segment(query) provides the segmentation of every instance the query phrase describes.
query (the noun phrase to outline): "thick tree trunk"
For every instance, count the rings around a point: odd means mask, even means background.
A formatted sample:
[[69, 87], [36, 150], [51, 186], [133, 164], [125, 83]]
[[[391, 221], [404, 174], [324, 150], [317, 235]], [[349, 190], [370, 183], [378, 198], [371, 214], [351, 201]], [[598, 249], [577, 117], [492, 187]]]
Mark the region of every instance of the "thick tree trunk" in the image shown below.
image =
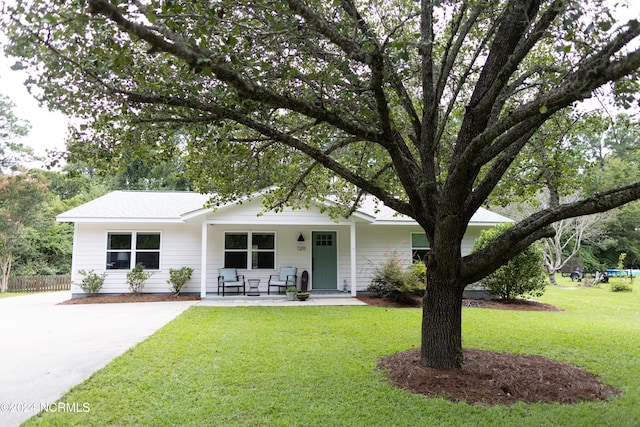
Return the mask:
[[427, 288], [423, 301], [421, 365], [438, 369], [451, 369], [461, 367], [463, 361], [462, 356], [461, 321], [462, 298], [464, 287], [461, 278], [454, 275], [450, 275], [445, 271], [431, 270], [427, 269]]

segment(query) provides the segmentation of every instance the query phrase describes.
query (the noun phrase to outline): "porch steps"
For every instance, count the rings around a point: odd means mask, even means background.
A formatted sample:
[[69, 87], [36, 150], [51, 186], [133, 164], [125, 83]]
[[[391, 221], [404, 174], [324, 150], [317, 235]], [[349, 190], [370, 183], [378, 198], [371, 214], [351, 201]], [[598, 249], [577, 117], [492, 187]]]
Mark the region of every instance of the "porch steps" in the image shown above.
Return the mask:
[[223, 297], [216, 294], [209, 294], [197, 304], [201, 306], [303, 306], [308, 305], [317, 306], [366, 305], [365, 303], [353, 297], [348, 293], [336, 292], [322, 292], [312, 291], [310, 297], [305, 301], [294, 300], [289, 302], [285, 294], [273, 294], [269, 295], [263, 293], [259, 296], [227, 295]]

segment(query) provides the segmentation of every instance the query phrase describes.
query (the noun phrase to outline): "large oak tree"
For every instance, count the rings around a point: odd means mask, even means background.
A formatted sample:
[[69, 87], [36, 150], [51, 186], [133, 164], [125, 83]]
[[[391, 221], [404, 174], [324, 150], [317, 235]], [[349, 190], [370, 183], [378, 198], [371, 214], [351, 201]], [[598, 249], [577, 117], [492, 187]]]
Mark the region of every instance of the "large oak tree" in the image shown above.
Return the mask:
[[169, 0], [99, 0], [56, 2], [32, 0], [7, 9], [4, 27], [10, 39], [8, 53], [20, 58], [18, 66], [29, 69], [47, 104], [87, 121], [78, 130], [71, 151], [113, 163], [131, 149], [184, 155], [199, 191], [216, 191], [220, 202], [271, 184], [278, 185], [266, 198], [267, 209], [310, 204], [314, 197], [332, 195], [341, 201], [346, 215], [367, 192], [397, 211], [416, 219], [431, 241], [423, 309], [422, 364], [438, 368], [454, 368], [461, 364], [461, 302], [464, 286], [486, 276], [539, 238], [552, 234], [551, 224], [561, 219], [608, 210], [640, 197], [640, 183], [610, 189], [591, 198], [538, 211], [507, 230], [488, 247], [471, 255], [461, 256], [461, 242], [471, 216], [492, 193], [540, 127], [558, 112], [569, 108], [611, 82], [618, 82], [611, 92], [629, 101], [637, 82], [632, 78], [640, 66], [640, 51], [632, 47], [640, 32], [638, 20], [617, 23], [600, 0], [485, 0], [441, 1], [375, 0], [191, 1]]

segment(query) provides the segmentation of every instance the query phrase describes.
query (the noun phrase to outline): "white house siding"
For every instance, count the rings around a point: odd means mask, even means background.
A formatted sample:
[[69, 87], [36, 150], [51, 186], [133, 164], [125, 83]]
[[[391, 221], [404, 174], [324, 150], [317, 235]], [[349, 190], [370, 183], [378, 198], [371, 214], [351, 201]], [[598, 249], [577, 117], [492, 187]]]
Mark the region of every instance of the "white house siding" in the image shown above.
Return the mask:
[[[411, 233], [421, 233], [425, 232], [418, 226], [406, 225], [388, 225], [360, 224], [357, 228], [357, 245], [356, 249], [357, 257], [357, 291], [366, 290], [372, 279], [375, 268], [379, 266], [394, 253], [400, 257], [405, 267], [412, 263], [411, 244]], [[471, 250], [474, 242], [484, 227], [469, 227], [462, 242], [462, 255], [467, 255]]]
[[[311, 277], [311, 231], [336, 231], [338, 238], [338, 275], [335, 288], [345, 279], [349, 282], [350, 273], [349, 246], [349, 226], [341, 226], [329, 222], [330, 225], [323, 226], [317, 225], [282, 225], [268, 224], [264, 225], [256, 224], [241, 225], [231, 224], [212, 224], [208, 226], [207, 265], [207, 293], [217, 293], [217, 284], [218, 268], [224, 267], [224, 232], [275, 232], [276, 239], [275, 269], [239, 270], [239, 274], [244, 274], [245, 280], [252, 279], [261, 279], [259, 288], [261, 292], [267, 292], [269, 275], [278, 274], [280, 267], [293, 266], [298, 267], [298, 285], [299, 287], [302, 273], [306, 269]], [[304, 236], [305, 242], [297, 242], [301, 232]]]
[[[313, 206], [310, 210], [285, 208], [281, 213], [269, 212], [261, 213], [262, 209], [259, 199], [240, 204], [223, 207], [208, 215], [207, 276], [207, 293], [217, 293], [217, 283], [218, 269], [224, 266], [224, 235], [225, 231], [244, 232], [264, 231], [276, 233], [276, 250], [275, 269], [240, 270], [238, 274], [243, 274], [246, 279], [260, 279], [260, 292], [267, 292], [269, 275], [278, 274], [280, 267], [293, 266], [298, 267], [298, 287], [303, 270], [308, 270], [311, 279], [311, 231], [336, 231], [338, 238], [338, 276], [336, 280], [336, 290], [345, 278], [349, 282], [350, 273], [349, 246], [349, 225], [339, 225]], [[300, 232], [305, 237], [305, 242], [297, 242]]]
[[[105, 272], [107, 233], [111, 231], [161, 231], [161, 246], [160, 271], [155, 272], [145, 285], [144, 292], [168, 292], [169, 269], [187, 266], [194, 269], [192, 279], [182, 291], [197, 294], [201, 293], [202, 274], [201, 270], [203, 222], [207, 233], [206, 248], [206, 292], [214, 295], [217, 291], [218, 268], [224, 267], [224, 231], [247, 232], [264, 231], [276, 233], [276, 268], [239, 271], [248, 279], [261, 279], [260, 290], [266, 293], [269, 276], [278, 273], [282, 266], [296, 266], [298, 270], [298, 286], [303, 271], [307, 270], [312, 281], [312, 232], [336, 232], [338, 241], [337, 275], [335, 289], [343, 290], [345, 281], [348, 289], [352, 290], [351, 234], [354, 223], [356, 228], [355, 286], [358, 291], [364, 291], [369, 286], [374, 269], [387, 259], [390, 252], [398, 253], [406, 266], [411, 262], [411, 232], [423, 232], [419, 226], [408, 224], [406, 220], [389, 214], [379, 215], [372, 211], [360, 210], [349, 220], [334, 221], [316, 207], [296, 210], [287, 208], [278, 213], [262, 211], [259, 198], [223, 207], [211, 212], [200, 209], [204, 197], [186, 193], [155, 193], [117, 192], [60, 215], [57, 220], [76, 222], [72, 274], [72, 282], [79, 283], [83, 278], [77, 270], [93, 270], [98, 274]], [[106, 270], [107, 276], [102, 293], [118, 293], [129, 292], [125, 270]], [[462, 255], [470, 252], [474, 241], [485, 227], [470, 226], [462, 243]], [[478, 223], [485, 224], [503, 222], [503, 218], [482, 210]], [[166, 203], [177, 203], [176, 198], [184, 201], [184, 212], [180, 208], [168, 213]], [[120, 206], [111, 218], [104, 218], [105, 206]], [[82, 294], [81, 288], [74, 284], [72, 294]], [[301, 232], [305, 242], [297, 242]], [[145, 197], [146, 203], [139, 202], [141, 195]]]
[[[199, 224], [146, 224], [142, 223], [108, 224], [77, 223], [73, 260], [72, 283], [80, 283], [83, 277], [77, 270], [94, 270], [98, 275], [106, 271], [107, 275], [103, 288], [103, 293], [130, 293], [126, 279], [126, 270], [106, 270], [106, 257], [107, 233], [114, 231], [132, 232], [141, 231], [156, 231], [161, 232], [160, 271], [154, 271], [152, 276], [145, 282], [144, 292], [156, 293], [169, 292], [169, 286], [166, 282], [169, 277], [169, 268], [177, 269], [186, 266], [193, 268], [194, 272], [191, 279], [183, 289], [183, 292], [199, 292], [200, 274], [200, 247], [201, 233]], [[71, 294], [81, 294], [82, 290], [76, 285], [72, 285]]]
[[393, 253], [397, 253], [403, 261], [403, 265], [409, 265], [411, 261], [411, 232], [421, 232], [420, 227], [414, 226], [384, 226], [378, 225], [365, 224], [357, 226], [357, 244], [356, 248], [357, 258], [357, 291], [363, 291], [368, 287], [371, 281], [375, 268], [379, 266]]
[[462, 256], [469, 254], [471, 251], [476, 239], [480, 236], [481, 231], [490, 227], [471, 226], [467, 228], [462, 245]]
[[319, 224], [336, 225], [336, 223], [328, 217], [326, 213], [320, 213], [319, 209], [312, 207], [309, 210], [305, 209], [292, 209], [288, 207], [277, 213], [271, 211], [262, 213], [261, 201], [256, 199], [251, 201], [224, 207], [208, 215], [208, 220], [217, 224], [268, 224], [289, 225], [293, 226], [297, 224]]

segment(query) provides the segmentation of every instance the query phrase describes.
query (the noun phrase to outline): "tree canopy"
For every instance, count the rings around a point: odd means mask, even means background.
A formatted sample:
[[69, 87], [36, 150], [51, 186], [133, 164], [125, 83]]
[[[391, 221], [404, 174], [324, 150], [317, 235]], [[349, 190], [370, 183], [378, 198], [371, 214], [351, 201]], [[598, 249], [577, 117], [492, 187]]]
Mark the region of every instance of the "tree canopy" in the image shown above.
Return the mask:
[[20, 242], [26, 226], [31, 225], [35, 219], [44, 199], [45, 181], [42, 175], [36, 171], [21, 171], [15, 174], [0, 176], [0, 292], [6, 292], [14, 255], [17, 246]]
[[19, 118], [14, 114], [13, 109], [16, 105], [7, 97], [0, 94], [0, 172], [18, 168], [23, 161], [33, 160], [33, 151], [17, 140], [28, 134], [30, 127], [28, 122]]
[[217, 203], [251, 192], [267, 184], [277, 184], [265, 199], [267, 209], [310, 204], [318, 196], [331, 195], [341, 202], [341, 214], [349, 214], [363, 193], [370, 193], [396, 211], [414, 218], [424, 229], [432, 246], [427, 261], [428, 284], [424, 302], [422, 364], [445, 369], [459, 365], [461, 352], [460, 303], [464, 286], [489, 274], [539, 238], [553, 234], [549, 225], [564, 218], [605, 211], [640, 197], [640, 182], [604, 190], [595, 197], [538, 211], [508, 229], [483, 250], [462, 257], [461, 242], [471, 216], [489, 198], [507, 173], [520, 162], [545, 122], [614, 81], [609, 91], [625, 104], [634, 103], [640, 52], [632, 45], [640, 33], [639, 21], [615, 22], [606, 0], [480, 0], [411, 2], [404, 0], [288, 0], [280, 2], [234, 2], [76, 0], [62, 3], [34, 0], [8, 7], [2, 25], [9, 38], [6, 52], [18, 58], [17, 66], [29, 70], [47, 105], [85, 120], [74, 136], [83, 154], [108, 162], [132, 151], [156, 150], [168, 156], [181, 153], [197, 190], [216, 193]]

